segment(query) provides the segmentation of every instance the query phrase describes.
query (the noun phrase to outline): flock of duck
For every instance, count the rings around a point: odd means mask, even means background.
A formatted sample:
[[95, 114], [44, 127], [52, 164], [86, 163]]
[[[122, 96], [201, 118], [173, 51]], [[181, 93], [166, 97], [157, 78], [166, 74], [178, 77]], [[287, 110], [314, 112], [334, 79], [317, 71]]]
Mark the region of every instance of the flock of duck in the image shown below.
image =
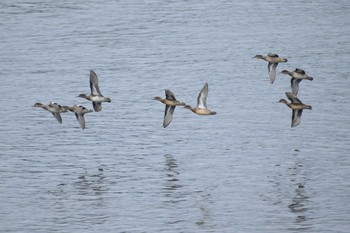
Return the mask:
[[[312, 106], [304, 104], [297, 98], [298, 90], [299, 92], [299, 84], [303, 79], [312, 81], [313, 78], [306, 74], [304, 70], [297, 68], [294, 71], [282, 70], [281, 73], [286, 74], [292, 77], [291, 80], [291, 92], [287, 92], [285, 93], [287, 97], [291, 102], [281, 98], [278, 102], [286, 104], [290, 108], [292, 109], [292, 114], [291, 127], [295, 127], [299, 125], [301, 121], [301, 117], [302, 115], [303, 109], [307, 109], [311, 110]], [[269, 53], [269, 54], [265, 56], [261, 55], [257, 55], [253, 58], [261, 59], [268, 62], [268, 73], [272, 85], [276, 77], [276, 70], [278, 63], [286, 63], [288, 60], [285, 58], [280, 57], [276, 54]]]
[[171, 122], [173, 118], [173, 114], [176, 106], [184, 106], [185, 109], [189, 109], [190, 110], [194, 113], [200, 115], [214, 115], [217, 113], [214, 111], [210, 111], [207, 107], [206, 98], [207, 100], [208, 90], [208, 85], [209, 84], [205, 83], [199, 94], [197, 98], [197, 106], [195, 107], [191, 107], [191, 106], [177, 100], [176, 99], [173, 93], [169, 90], [165, 90], [165, 99], [164, 99], [160, 97], [154, 97], [154, 101], [155, 100], [162, 102], [165, 106], [163, 125], [164, 128], [168, 126]]
[[[213, 115], [217, 113], [207, 109], [206, 99], [208, 94], [208, 84], [206, 83], [200, 92], [197, 101], [197, 107], [194, 108], [182, 102], [177, 101], [173, 93], [169, 90], [165, 90], [166, 97], [164, 100], [160, 97], [154, 97], [154, 100], [157, 100], [165, 104], [165, 112], [163, 124], [164, 128], [168, 126], [172, 120], [174, 111], [176, 106], [183, 106], [187, 109], [189, 109], [193, 112], [200, 115]], [[54, 102], [50, 102], [50, 103], [46, 105], [41, 103], [35, 103], [32, 107], [39, 107], [44, 109], [52, 113], [59, 123], [62, 123], [61, 113], [70, 111], [75, 113], [76, 118], [79, 123], [81, 128], [85, 130], [85, 121], [84, 114], [91, 112], [93, 112], [93, 110], [88, 109], [83, 106], [79, 105], [68, 106], [64, 106]], [[77, 96], [92, 101], [94, 111], [98, 112], [102, 110], [102, 102], [111, 102], [111, 99], [102, 95], [99, 88], [97, 75], [92, 69], [90, 72], [90, 88], [91, 92], [90, 95], [82, 94]]]
[[[190, 110], [194, 113], [200, 115], [215, 115], [216, 111], [211, 111], [207, 108], [208, 84], [205, 83], [197, 98], [197, 106], [193, 107], [177, 100], [174, 94], [169, 90], [165, 89], [165, 98], [158, 97], [158, 96], [153, 99], [165, 104], [165, 108], [163, 122], [163, 127], [166, 128], [171, 123], [176, 106], [182, 106], [186, 109]], [[286, 104], [288, 107], [292, 109], [292, 117], [291, 128], [299, 125], [301, 121], [301, 117], [303, 109], [313, 109], [310, 105], [303, 104], [297, 97], [299, 89], [299, 84], [303, 79], [312, 81], [314, 79], [306, 74], [304, 70], [297, 68], [294, 71], [282, 70], [281, 73], [291, 76], [291, 92], [284, 93], [291, 102], [281, 98], [278, 102]], [[47, 105], [40, 103], [35, 103], [32, 107], [40, 107], [52, 113], [59, 123], [62, 123], [62, 118], [60, 113], [71, 111], [74, 112], [81, 128], [85, 129], [85, 121], [84, 114], [91, 112], [93, 112], [93, 110], [88, 109], [81, 105], [65, 106], [60, 105], [54, 102], [51, 102]], [[90, 72], [90, 95], [82, 94], [77, 96], [92, 101], [94, 111], [98, 112], [102, 110], [102, 102], [111, 102], [111, 99], [102, 95], [99, 88], [97, 75], [92, 69]], [[286, 63], [288, 59], [280, 57], [276, 54], [269, 53], [267, 56], [257, 55], [253, 58], [255, 58], [264, 60], [268, 62], [268, 72], [271, 85], [276, 80], [276, 70], [278, 63]]]
[[[189, 105], [187, 105], [183, 102], [178, 101], [170, 90], [165, 90], [165, 99], [158, 97], [154, 97], [154, 101], [155, 100], [162, 102], [165, 106], [163, 125], [164, 128], [168, 126], [171, 122], [173, 118], [173, 114], [176, 106], [184, 106], [184, 108], [189, 109], [193, 112], [199, 115], [215, 115], [216, 112], [208, 110], [206, 102], [207, 97], [208, 93], [208, 85], [209, 84], [205, 83], [197, 98], [197, 107], [194, 108]], [[280, 99], [279, 103], [283, 103], [292, 109], [292, 120], [291, 127], [294, 127], [300, 124], [303, 109], [307, 109], [311, 110], [313, 108], [309, 105], [303, 104], [297, 97], [298, 92], [299, 88], [299, 83], [304, 79], [309, 80], [313, 80], [313, 78], [307, 75], [304, 70], [297, 68], [293, 71], [284, 70], [280, 73], [291, 75], [291, 86], [292, 92], [287, 92], [285, 93], [287, 97], [291, 102], [284, 99]], [[278, 63], [286, 63], [288, 60], [285, 58], [280, 57], [276, 54], [269, 53], [269, 54], [265, 56], [261, 55], [257, 55], [253, 58], [261, 59], [268, 62], [268, 72], [271, 85], [276, 78], [276, 70]]]
[[[59, 123], [62, 123], [62, 118], [60, 114], [61, 113], [70, 111], [75, 113], [75, 115], [79, 124], [82, 129], [85, 129], [85, 121], [84, 114], [91, 112], [93, 112], [93, 110], [88, 109], [81, 105], [65, 106], [60, 105], [54, 102], [51, 102], [47, 105], [40, 103], [35, 103], [32, 107], [39, 107], [44, 109], [52, 113]], [[91, 92], [90, 95], [82, 94], [78, 95], [78, 97], [84, 98], [92, 102], [94, 110], [98, 112], [102, 110], [102, 102], [111, 102], [111, 99], [102, 95], [99, 88], [97, 74], [91, 70], [90, 73], [90, 88]]]

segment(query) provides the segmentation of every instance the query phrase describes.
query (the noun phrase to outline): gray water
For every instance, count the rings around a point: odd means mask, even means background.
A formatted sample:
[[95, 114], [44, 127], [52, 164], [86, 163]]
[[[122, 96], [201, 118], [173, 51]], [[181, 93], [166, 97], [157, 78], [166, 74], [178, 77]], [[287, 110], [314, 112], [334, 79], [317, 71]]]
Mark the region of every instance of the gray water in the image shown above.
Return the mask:
[[[140, 1], [134, 0], [108, 1], [22, 1], [2, 0], [0, 4], [0, 75], [1, 83], [0, 148], [0, 232], [247, 232], [349, 232], [350, 226], [350, 109], [349, 59], [350, 55], [350, 2], [345, 0], [329, 1], [253, 1], [239, 0]], [[279, 73], [274, 84], [269, 84], [266, 62], [251, 58], [257, 54], [266, 54], [272, 51], [289, 60], [278, 66], [276, 70], [302, 68], [315, 80], [301, 82], [298, 96], [304, 103], [312, 105], [313, 109], [304, 111], [301, 124], [294, 128], [290, 128], [291, 110], [277, 102], [290, 88], [290, 77]], [[111, 103], [104, 103], [102, 111], [86, 114], [86, 129], [81, 131], [73, 113], [62, 113], [63, 125], [58, 124], [49, 112], [31, 107], [34, 103], [55, 101], [64, 105], [81, 104], [92, 109], [92, 103], [76, 96], [81, 93], [89, 93], [89, 69], [95, 70], [99, 77], [101, 93], [113, 99]], [[209, 85], [208, 108], [219, 113], [214, 116], [200, 116], [180, 107], [176, 108], [173, 121], [165, 130], [162, 126], [164, 105], [151, 99], [155, 96], [164, 96], [164, 89], [171, 89], [179, 100], [195, 106], [198, 93], [206, 81]]]

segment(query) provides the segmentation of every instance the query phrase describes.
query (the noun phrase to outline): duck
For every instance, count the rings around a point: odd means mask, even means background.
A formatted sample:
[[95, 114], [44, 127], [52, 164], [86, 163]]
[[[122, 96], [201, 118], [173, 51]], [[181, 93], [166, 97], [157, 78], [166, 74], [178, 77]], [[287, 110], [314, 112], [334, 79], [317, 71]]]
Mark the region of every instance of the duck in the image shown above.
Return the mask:
[[314, 78], [306, 74], [304, 70], [297, 68], [293, 71], [283, 70], [281, 72], [282, 74], [286, 74], [292, 77], [291, 80], [291, 85], [292, 93], [297, 96], [299, 88], [299, 83], [304, 79], [312, 81], [313, 79]]
[[199, 94], [197, 98], [197, 107], [194, 108], [189, 105], [185, 105], [184, 108], [191, 110], [194, 113], [200, 115], [213, 115], [218, 114], [214, 111], [210, 111], [207, 107], [207, 103], [206, 103], [208, 92], [208, 85], [209, 84], [205, 83]]
[[92, 70], [90, 70], [90, 87], [91, 93], [90, 95], [84, 94], [80, 94], [78, 97], [84, 98], [92, 102], [94, 110], [97, 112], [102, 110], [102, 102], [106, 102], [110, 103], [111, 101], [111, 99], [107, 97], [105, 97], [101, 94], [98, 83], [98, 78], [96, 73]]
[[57, 120], [61, 125], [62, 121], [62, 118], [60, 113], [69, 111], [68, 110], [68, 106], [61, 106], [60, 104], [53, 102], [51, 102], [47, 105], [46, 105], [42, 103], [37, 102], [31, 107], [39, 107], [44, 109], [52, 113], [52, 114]]
[[272, 84], [273, 84], [276, 78], [276, 70], [278, 63], [285, 63], [289, 60], [288, 59], [281, 57], [274, 53], [267, 53], [269, 54], [265, 56], [261, 55], [257, 55], [252, 58], [260, 59], [264, 60], [268, 62], [268, 71], [271, 85]]
[[165, 94], [166, 98], [164, 99], [160, 97], [157, 96], [153, 98], [154, 100], [159, 101], [164, 104], [165, 104], [165, 109], [164, 113], [163, 126], [165, 128], [170, 124], [173, 118], [173, 114], [176, 106], [185, 106], [186, 104], [177, 100], [176, 99], [174, 93], [167, 89], [165, 89]]
[[284, 99], [280, 99], [278, 102], [286, 104], [291, 110], [292, 108], [292, 116], [291, 127], [295, 127], [299, 125], [301, 121], [301, 118], [303, 109], [305, 109], [312, 110], [312, 106], [304, 104], [298, 99], [296, 95], [290, 92], [287, 92], [285, 93], [287, 97], [291, 102], [290, 103], [286, 100]]
[[72, 107], [68, 107], [68, 110], [75, 113], [75, 115], [79, 124], [82, 129], [85, 129], [85, 121], [84, 114], [91, 112], [93, 112], [93, 110], [88, 109], [83, 106], [79, 105], [73, 105]]

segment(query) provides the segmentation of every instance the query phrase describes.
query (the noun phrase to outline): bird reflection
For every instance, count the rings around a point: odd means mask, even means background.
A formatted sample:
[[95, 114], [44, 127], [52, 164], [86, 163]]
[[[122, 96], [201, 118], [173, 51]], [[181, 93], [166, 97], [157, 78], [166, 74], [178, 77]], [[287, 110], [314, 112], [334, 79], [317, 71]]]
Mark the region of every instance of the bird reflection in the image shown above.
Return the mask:
[[[108, 182], [102, 168], [92, 171], [87, 171], [87, 170], [78, 176], [76, 181], [71, 183], [62, 183], [58, 184], [55, 190], [51, 190], [48, 192], [54, 196], [50, 197], [53, 199], [54, 203], [53, 207], [60, 217], [55, 217], [52, 221], [60, 225], [64, 224], [66, 225], [72, 222], [79, 221], [84, 221], [95, 224], [103, 224], [108, 220], [109, 216], [105, 211], [108, 204], [106, 200], [106, 195], [110, 184]], [[72, 217], [70, 213], [80, 213], [73, 215], [77, 217]], [[94, 210], [86, 213], [86, 209]], [[73, 205], [70, 203], [76, 203]]]
[[[165, 195], [166, 198], [164, 202], [168, 208], [172, 209], [176, 209], [177, 213], [187, 213], [188, 211], [187, 207], [188, 203], [185, 205], [181, 202], [185, 202], [189, 200], [189, 192], [195, 200], [195, 207], [193, 211], [198, 211], [199, 217], [195, 223], [200, 229], [205, 230], [209, 230], [213, 227], [212, 223], [212, 219], [210, 211], [213, 201], [211, 195], [205, 190], [199, 189], [201, 190], [188, 190], [183, 187], [179, 178], [180, 174], [178, 163], [176, 159], [171, 155], [168, 154], [164, 156], [165, 158], [165, 165], [164, 169], [165, 173], [165, 181], [164, 185]], [[167, 224], [175, 224], [179, 222], [188, 221], [184, 214], [173, 215], [175, 216]]]
[[288, 208], [295, 214], [296, 214], [295, 222], [299, 225], [298, 229], [301, 229], [306, 230], [310, 228], [309, 224], [305, 223], [308, 219], [306, 214], [307, 214], [308, 209], [307, 207], [307, 203], [309, 198], [307, 195], [305, 187], [306, 187], [306, 178], [305, 176], [301, 176], [301, 178], [297, 177], [300, 175], [301, 171], [300, 171], [303, 166], [304, 165], [300, 162], [296, 162], [292, 168], [290, 169], [293, 171], [291, 175], [294, 178], [290, 181], [292, 181], [295, 188], [293, 197], [291, 201], [291, 204], [288, 205]]
[[308, 216], [310, 213], [309, 204], [308, 202], [310, 197], [308, 196], [307, 187], [308, 176], [307, 172], [308, 170], [304, 168], [304, 163], [299, 154], [293, 154], [295, 161], [286, 167], [287, 170], [277, 163], [276, 168], [278, 171], [271, 181], [273, 184], [273, 190], [266, 199], [267, 200], [271, 201], [273, 205], [278, 206], [288, 211], [293, 214], [292, 224], [288, 229], [289, 231], [296, 232], [303, 231], [307, 232], [311, 227], [310, 217]]
[[[164, 192], [165, 197], [164, 201], [165, 207], [174, 210], [178, 211], [181, 210], [182, 205], [180, 204], [186, 199], [183, 197], [187, 196], [182, 191], [182, 186], [178, 177], [180, 173], [178, 170], [178, 165], [176, 159], [171, 155], [168, 154], [164, 156], [165, 158], [165, 165], [164, 169], [165, 173]], [[185, 220], [181, 214], [176, 214], [166, 223], [171, 225], [173, 224], [177, 224], [180, 222], [185, 221]]]
[[165, 155], [165, 162], [166, 180], [164, 189], [168, 191], [170, 191], [165, 195], [170, 196], [172, 192], [176, 191], [176, 189], [180, 188], [183, 186], [179, 184], [179, 179], [176, 177], [179, 175], [178, 166], [176, 159], [171, 155], [167, 155], [169, 154]]
[[197, 225], [203, 230], [210, 230], [214, 228], [214, 224], [212, 223], [211, 208], [212, 204], [213, 206], [213, 201], [211, 196], [209, 192], [208, 194], [207, 191], [203, 190], [198, 193], [199, 195], [198, 202], [200, 213], [200, 217], [196, 222]]
[[95, 174], [91, 174], [87, 173], [78, 177], [79, 180], [75, 183], [75, 185], [79, 191], [80, 196], [81, 195], [90, 195], [101, 196], [106, 190], [105, 191], [106, 186], [104, 181], [106, 177], [105, 176], [103, 172], [103, 169], [98, 169], [98, 172]]
[[288, 206], [292, 212], [297, 213], [301, 213], [307, 211], [308, 209], [306, 208], [304, 203], [308, 200], [308, 196], [306, 196], [306, 193], [304, 189], [306, 187], [303, 185], [299, 184], [295, 190], [295, 195], [292, 200], [292, 203]]
[[[102, 211], [102, 213], [107, 205], [108, 205], [105, 199], [106, 194], [108, 190], [108, 185], [106, 182], [106, 177], [104, 174], [103, 169], [99, 168], [98, 170], [91, 173], [90, 172], [86, 172], [78, 177], [78, 181], [74, 185], [78, 191], [77, 196], [77, 201], [83, 203], [83, 206], [91, 205], [95, 209], [96, 213], [86, 213], [85, 217], [89, 222], [93, 222], [95, 224], [102, 224], [107, 221], [109, 215], [101, 214], [96, 214]], [[97, 218], [96, 215], [100, 215]]]

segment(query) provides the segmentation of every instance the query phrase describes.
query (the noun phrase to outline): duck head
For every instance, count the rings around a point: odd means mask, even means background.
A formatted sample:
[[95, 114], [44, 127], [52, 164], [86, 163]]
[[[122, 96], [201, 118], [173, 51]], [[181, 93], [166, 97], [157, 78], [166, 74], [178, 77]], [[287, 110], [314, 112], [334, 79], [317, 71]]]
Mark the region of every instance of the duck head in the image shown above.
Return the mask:
[[281, 99], [276, 103], [281, 103], [288, 104], [287, 100], [283, 99]]
[[38, 102], [36, 103], [31, 107], [43, 107], [45, 105], [43, 104]]
[[255, 55], [253, 58], [259, 59], [263, 59], [265, 57], [262, 55]]

